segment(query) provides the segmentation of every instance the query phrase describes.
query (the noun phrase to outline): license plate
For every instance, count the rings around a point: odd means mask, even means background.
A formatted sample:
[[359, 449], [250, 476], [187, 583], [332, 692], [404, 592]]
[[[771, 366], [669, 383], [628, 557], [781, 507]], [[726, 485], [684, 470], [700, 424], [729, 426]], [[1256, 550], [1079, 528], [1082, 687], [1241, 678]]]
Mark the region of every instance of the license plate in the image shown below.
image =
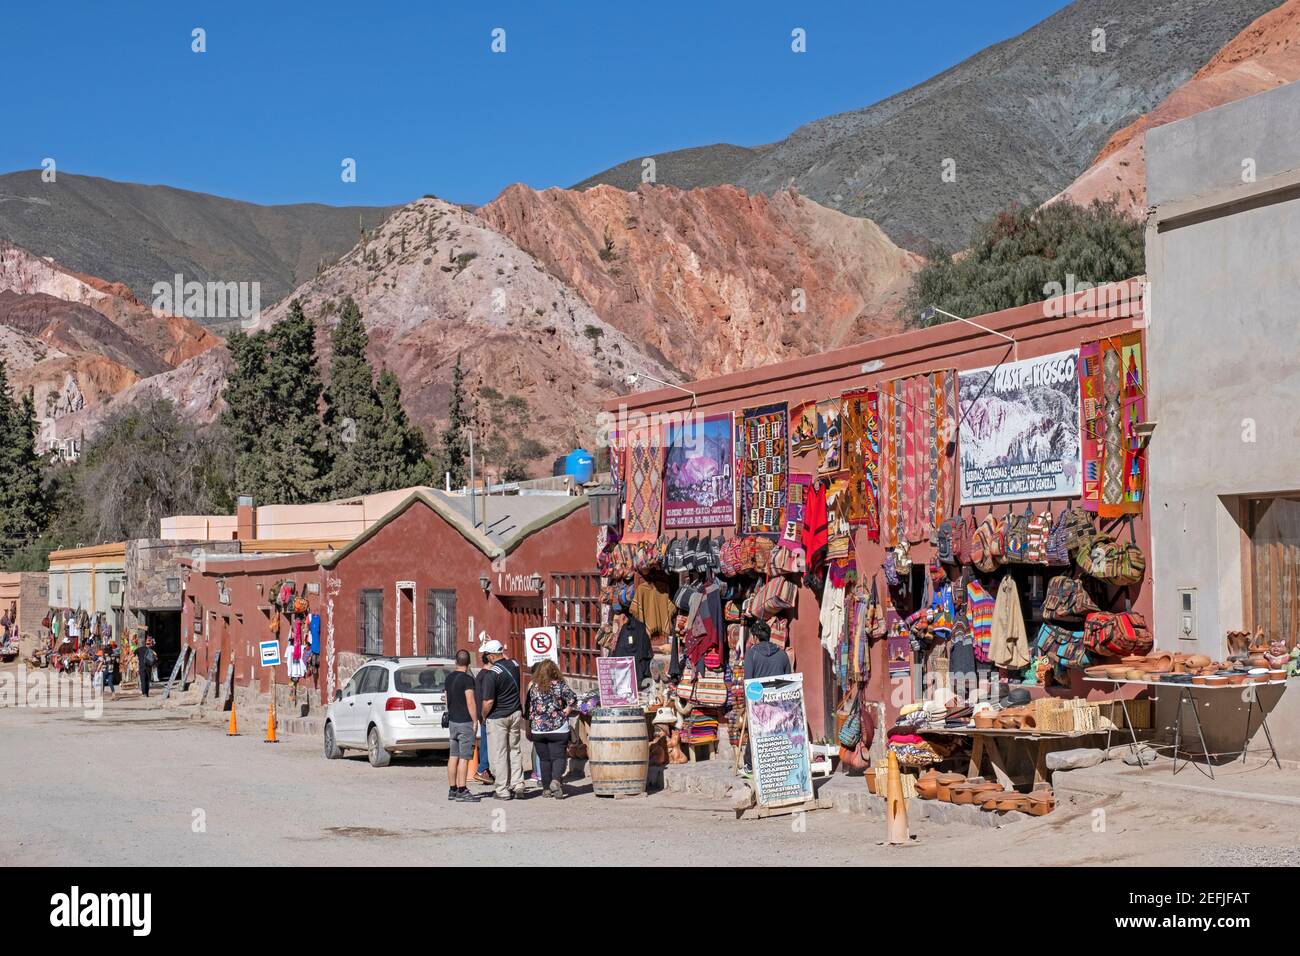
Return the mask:
[[426, 704], [425, 707], [428, 713], [433, 716], [440, 716], [444, 709], [441, 705]]

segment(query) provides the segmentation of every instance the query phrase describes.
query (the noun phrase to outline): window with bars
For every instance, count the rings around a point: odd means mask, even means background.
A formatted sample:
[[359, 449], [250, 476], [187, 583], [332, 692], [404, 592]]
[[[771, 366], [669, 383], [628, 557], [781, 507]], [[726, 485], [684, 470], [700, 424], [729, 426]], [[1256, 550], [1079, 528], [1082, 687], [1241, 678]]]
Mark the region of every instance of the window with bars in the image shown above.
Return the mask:
[[551, 573], [552, 584], [551, 617], [557, 630], [560, 670], [567, 676], [596, 678], [596, 660], [599, 656], [597, 637], [601, 618], [599, 601], [600, 579], [598, 575], [589, 573]]
[[359, 595], [358, 626], [358, 652], [369, 655], [381, 655], [383, 651], [382, 625], [383, 619], [383, 589], [362, 589]]
[[455, 590], [429, 589], [427, 593], [426, 634], [426, 653], [433, 656], [454, 658], [457, 650], [456, 617], [456, 594]]

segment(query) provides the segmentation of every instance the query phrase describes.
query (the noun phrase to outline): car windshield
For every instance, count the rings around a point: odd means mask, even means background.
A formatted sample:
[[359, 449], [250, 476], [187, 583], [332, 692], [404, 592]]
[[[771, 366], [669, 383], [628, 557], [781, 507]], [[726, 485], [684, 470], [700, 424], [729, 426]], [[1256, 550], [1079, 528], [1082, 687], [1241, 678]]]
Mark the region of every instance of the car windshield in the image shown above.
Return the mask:
[[438, 665], [421, 665], [399, 668], [393, 674], [395, 692], [410, 694], [427, 694], [443, 692], [446, 678], [446, 669]]

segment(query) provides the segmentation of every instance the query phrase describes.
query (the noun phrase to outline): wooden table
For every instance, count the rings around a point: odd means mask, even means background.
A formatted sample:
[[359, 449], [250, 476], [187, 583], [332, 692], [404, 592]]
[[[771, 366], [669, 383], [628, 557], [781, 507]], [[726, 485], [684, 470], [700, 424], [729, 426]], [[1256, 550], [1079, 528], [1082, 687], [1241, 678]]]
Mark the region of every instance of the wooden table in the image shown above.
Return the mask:
[[983, 760], [987, 757], [998, 783], [1007, 789], [1014, 789], [1014, 783], [1007, 768], [1006, 760], [1001, 747], [1001, 742], [1008, 742], [1032, 744], [1035, 748], [1033, 778], [1032, 782], [1035, 789], [1049, 785], [1048, 774], [1045, 761], [1048, 745], [1057, 741], [1099, 735], [1106, 731], [1088, 731], [1054, 732], [1018, 729], [959, 727], [930, 729], [918, 728], [914, 732], [920, 735], [937, 735], [955, 737], [968, 737], [972, 739], [972, 750], [967, 777], [982, 776]]

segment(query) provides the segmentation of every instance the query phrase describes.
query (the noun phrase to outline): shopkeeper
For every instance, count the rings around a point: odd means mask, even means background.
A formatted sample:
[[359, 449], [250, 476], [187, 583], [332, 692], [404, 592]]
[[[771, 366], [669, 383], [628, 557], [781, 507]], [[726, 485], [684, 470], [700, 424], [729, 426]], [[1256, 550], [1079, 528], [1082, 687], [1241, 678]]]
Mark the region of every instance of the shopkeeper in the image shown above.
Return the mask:
[[769, 625], [762, 621], [757, 621], [750, 625], [749, 631], [754, 642], [746, 652], [744, 662], [744, 680], [759, 678], [788, 675], [791, 671], [791, 665], [788, 657], [784, 650], [771, 642], [770, 637], [771, 633]]

